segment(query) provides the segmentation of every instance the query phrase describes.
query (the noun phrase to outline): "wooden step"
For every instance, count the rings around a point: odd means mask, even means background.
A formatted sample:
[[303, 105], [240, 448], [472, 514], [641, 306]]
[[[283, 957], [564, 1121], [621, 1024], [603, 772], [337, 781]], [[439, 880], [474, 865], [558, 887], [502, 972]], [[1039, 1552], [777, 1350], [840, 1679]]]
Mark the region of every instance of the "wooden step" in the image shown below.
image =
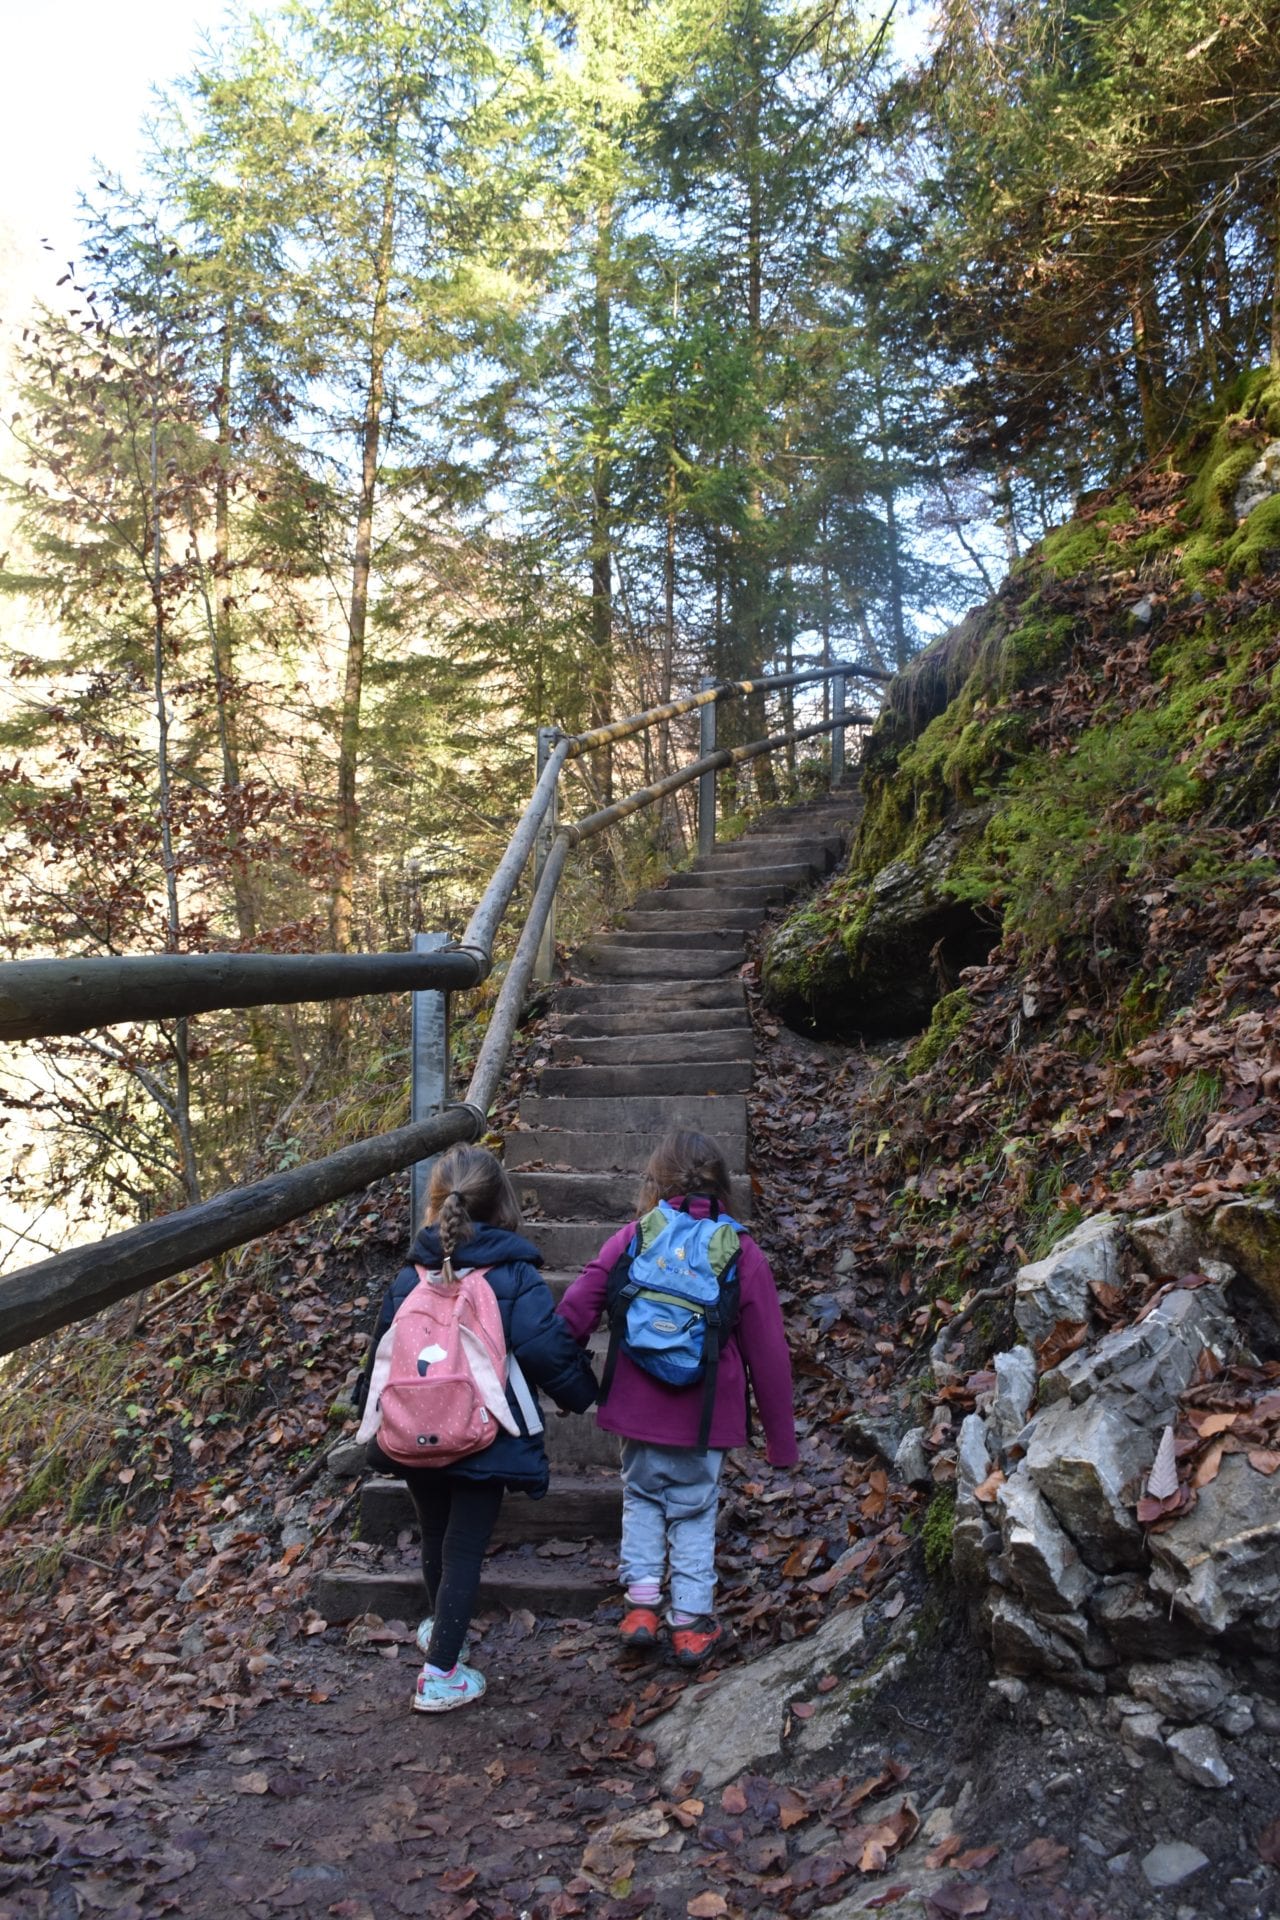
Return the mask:
[[551, 1065], [542, 1069], [537, 1078], [537, 1093], [543, 1097], [627, 1097], [650, 1094], [664, 1096], [669, 1094], [718, 1095], [747, 1092], [752, 1082], [753, 1068], [751, 1059], [725, 1060], [691, 1060], [626, 1064]]
[[525, 1094], [520, 1101], [520, 1118], [526, 1127], [558, 1129], [572, 1133], [597, 1132], [607, 1135], [634, 1133], [662, 1134], [674, 1127], [703, 1131], [718, 1140], [725, 1134], [743, 1138], [748, 1132], [746, 1100], [740, 1093], [717, 1096], [692, 1095], [607, 1097], [593, 1096], [547, 1097]]
[[556, 1037], [570, 1042], [589, 1038], [681, 1035], [694, 1030], [707, 1034], [751, 1034], [751, 1023], [743, 995], [742, 1004], [736, 1007], [676, 1010], [569, 1014], [554, 1017], [552, 1030]]
[[[752, 1060], [755, 1038], [749, 1024], [718, 1029], [647, 1032], [643, 1030], [605, 1036], [557, 1035], [552, 1043], [552, 1059], [556, 1064], [590, 1066], [600, 1065], [679, 1064], [695, 1058], [700, 1065], [714, 1062]], [[552, 1091], [543, 1084], [541, 1091]]]
[[[749, 907], [733, 906], [710, 912], [680, 911], [679, 923], [681, 936], [692, 936], [723, 928], [743, 933], [752, 931], [761, 925], [766, 917], [766, 908], [758, 905]], [[654, 910], [629, 911], [622, 916], [620, 924], [622, 928], [635, 933], [670, 931], [672, 910], [669, 905], [664, 911]]]
[[681, 876], [672, 876], [664, 887], [650, 889], [639, 894], [633, 904], [635, 909], [644, 912], [658, 910], [686, 913], [701, 917], [731, 908], [757, 908], [767, 910], [785, 903], [792, 890], [790, 883], [762, 882], [753, 872], [749, 883], [745, 878], [735, 883], [732, 877], [701, 876], [697, 886], [676, 886], [672, 883]]
[[692, 863], [693, 870], [729, 872], [744, 867], [803, 864], [818, 872], [828, 871], [838, 859], [842, 843], [838, 836], [820, 836], [806, 837], [777, 835], [773, 836], [753, 836], [717, 847], [710, 855], [700, 856]]
[[740, 952], [744, 944], [744, 929], [726, 926], [713, 916], [684, 916], [668, 913], [643, 916], [656, 922], [653, 927], [642, 929], [628, 928], [607, 930], [593, 936], [578, 949], [575, 959], [598, 948], [635, 950], [671, 946], [704, 951], [732, 948]]
[[[774, 886], [794, 890], [812, 883], [817, 871], [807, 862], [794, 861], [768, 866], [752, 866], [745, 870], [750, 873], [752, 888]], [[691, 889], [714, 889], [724, 885], [732, 876], [724, 869], [699, 871], [691, 869], [672, 874], [667, 883], [667, 891], [683, 891]]]
[[[613, 1570], [594, 1563], [586, 1554], [541, 1561], [526, 1552], [493, 1552], [485, 1561], [476, 1611], [525, 1609], [544, 1617], [586, 1617], [617, 1592]], [[415, 1625], [427, 1614], [427, 1601], [420, 1574], [410, 1563], [397, 1572], [380, 1571], [354, 1564], [326, 1569], [313, 1581], [309, 1596], [311, 1607], [330, 1624], [341, 1624], [367, 1614]]]
[[[573, 1172], [559, 1170], [515, 1169], [511, 1175], [520, 1207], [526, 1218], [526, 1229], [537, 1245], [542, 1220], [612, 1222], [614, 1229], [636, 1216], [638, 1174], [627, 1171]], [[752, 1200], [750, 1182], [744, 1175], [732, 1180], [730, 1210], [738, 1220], [745, 1222], [750, 1216]]]
[[572, 961], [576, 972], [608, 979], [630, 979], [660, 981], [688, 981], [713, 979], [736, 971], [746, 959], [742, 945], [707, 952], [691, 945], [641, 949], [628, 945], [613, 945], [603, 938], [579, 948]]
[[[553, 1539], [611, 1540], [619, 1536], [621, 1508], [620, 1480], [616, 1471], [556, 1472], [546, 1497], [535, 1501], [520, 1493], [506, 1494], [493, 1536], [494, 1545]], [[404, 1529], [417, 1533], [416, 1513], [403, 1480], [373, 1475], [362, 1484], [360, 1496], [360, 1538], [374, 1544], [393, 1543]]]
[[542, 1254], [546, 1268], [551, 1271], [568, 1271], [576, 1274], [596, 1257], [606, 1240], [634, 1214], [626, 1208], [620, 1216], [591, 1220], [542, 1219], [527, 1223], [527, 1233]]
[[684, 1012], [692, 1008], [746, 1010], [745, 991], [739, 978], [726, 978], [704, 981], [602, 981], [558, 988], [555, 997], [556, 1011], [566, 1013], [623, 1013], [645, 1016], [661, 1012]]
[[666, 1117], [670, 1110], [664, 1102], [664, 1116], [643, 1127], [629, 1127], [618, 1123], [602, 1131], [602, 1123], [588, 1120], [578, 1127], [516, 1128], [505, 1133], [503, 1153], [505, 1165], [514, 1176], [532, 1168], [588, 1173], [617, 1171], [636, 1183], [649, 1159], [672, 1126], [689, 1125], [712, 1133], [731, 1173], [745, 1173], [748, 1163], [748, 1143], [742, 1114], [735, 1125], [721, 1121], [711, 1130], [701, 1121]]

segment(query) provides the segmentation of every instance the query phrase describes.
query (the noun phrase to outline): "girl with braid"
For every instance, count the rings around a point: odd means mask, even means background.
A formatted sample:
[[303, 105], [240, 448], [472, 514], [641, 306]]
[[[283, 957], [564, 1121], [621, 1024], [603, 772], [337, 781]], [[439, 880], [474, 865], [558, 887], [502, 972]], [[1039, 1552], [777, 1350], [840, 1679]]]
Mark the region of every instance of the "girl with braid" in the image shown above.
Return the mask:
[[[386, 1292], [373, 1336], [360, 1401], [366, 1396], [377, 1344], [425, 1270], [429, 1279], [448, 1288], [462, 1272], [482, 1267], [498, 1303], [508, 1352], [517, 1360], [535, 1397], [539, 1387], [564, 1411], [584, 1412], [596, 1399], [596, 1383], [587, 1358], [554, 1308], [552, 1293], [538, 1271], [543, 1256], [520, 1232], [521, 1218], [515, 1195], [499, 1161], [484, 1148], [462, 1145], [443, 1153], [431, 1166], [423, 1226], [404, 1265]], [[411, 1705], [419, 1712], [444, 1712], [476, 1700], [485, 1692], [484, 1676], [463, 1661], [467, 1632], [477, 1599], [483, 1561], [507, 1488], [540, 1499], [547, 1491], [549, 1475], [543, 1432], [530, 1433], [518, 1396], [509, 1386], [507, 1396], [516, 1432], [498, 1431], [490, 1445], [446, 1467], [408, 1467], [391, 1462], [371, 1439], [368, 1446], [369, 1465], [404, 1478], [420, 1523], [422, 1567], [430, 1614], [418, 1627], [417, 1642], [424, 1659]]]

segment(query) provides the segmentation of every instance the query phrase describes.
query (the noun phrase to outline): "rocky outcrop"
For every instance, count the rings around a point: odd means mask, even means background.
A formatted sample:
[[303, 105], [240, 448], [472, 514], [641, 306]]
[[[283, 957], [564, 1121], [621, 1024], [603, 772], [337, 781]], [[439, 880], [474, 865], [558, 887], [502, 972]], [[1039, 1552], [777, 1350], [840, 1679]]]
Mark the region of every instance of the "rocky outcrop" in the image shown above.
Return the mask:
[[1234, 500], [1234, 512], [1237, 522], [1246, 519], [1256, 507], [1280, 492], [1280, 440], [1271, 440], [1254, 465], [1249, 468], [1240, 481]]
[[840, 1024], [846, 1034], [878, 1039], [913, 1034], [925, 1028], [940, 994], [954, 986], [961, 970], [985, 962], [997, 937], [996, 927], [948, 890], [948, 880], [966, 851], [980, 839], [990, 817], [989, 807], [974, 807], [957, 813], [928, 840], [916, 857], [893, 859], [872, 876], [860, 909], [832, 940], [815, 940], [815, 927], [802, 915], [783, 925], [764, 955], [762, 978], [767, 999], [791, 1024], [806, 1026], [815, 994], [820, 995], [826, 1010], [826, 1030], [831, 1031], [833, 1006], [843, 1008]]
[[[1087, 1694], [1113, 1693], [1121, 1739], [1136, 1760], [1163, 1751], [1183, 1777], [1209, 1788], [1229, 1785], [1232, 1767], [1221, 1744], [1253, 1727], [1250, 1702], [1231, 1677], [1237, 1663], [1280, 1654], [1280, 1477], [1268, 1452], [1255, 1448], [1224, 1454], [1197, 1489], [1194, 1506], [1138, 1510], [1166, 1432], [1161, 1480], [1167, 1480], [1181, 1395], [1232, 1366], [1267, 1387], [1234, 1304], [1243, 1285], [1263, 1294], [1279, 1276], [1280, 1217], [1269, 1202], [1244, 1201], [1206, 1216], [1180, 1209], [1128, 1223], [1105, 1214], [1085, 1223], [1017, 1275], [1015, 1316], [1029, 1343], [996, 1356], [989, 1386], [959, 1429], [954, 1458], [956, 1575], [976, 1593], [979, 1618], [1000, 1673], [1045, 1676]], [[1102, 1311], [1136, 1280], [1145, 1303], [1131, 1324], [1106, 1329]], [[1242, 1262], [1239, 1274], [1222, 1256], [1229, 1248]]]

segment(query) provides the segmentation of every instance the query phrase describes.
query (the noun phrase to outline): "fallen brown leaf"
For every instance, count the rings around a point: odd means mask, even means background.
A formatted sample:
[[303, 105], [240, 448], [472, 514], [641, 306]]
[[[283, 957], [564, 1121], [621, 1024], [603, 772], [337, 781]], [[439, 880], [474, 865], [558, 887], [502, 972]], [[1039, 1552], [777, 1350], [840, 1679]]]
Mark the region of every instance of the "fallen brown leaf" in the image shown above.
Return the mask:
[[1069, 1858], [1071, 1848], [1046, 1836], [1041, 1836], [1028, 1843], [1014, 1858], [1012, 1865], [1015, 1876], [1021, 1879], [1042, 1873], [1047, 1873], [1059, 1867]]

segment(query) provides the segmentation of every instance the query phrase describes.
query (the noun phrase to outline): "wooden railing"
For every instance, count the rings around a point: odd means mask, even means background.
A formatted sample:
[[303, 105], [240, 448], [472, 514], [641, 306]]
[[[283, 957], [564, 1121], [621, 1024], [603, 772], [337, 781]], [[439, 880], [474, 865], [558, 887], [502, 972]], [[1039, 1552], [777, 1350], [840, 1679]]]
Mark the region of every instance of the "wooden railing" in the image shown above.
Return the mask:
[[[848, 679], [887, 680], [889, 675], [839, 664], [755, 680], [709, 684], [694, 694], [574, 737], [541, 729], [534, 792], [460, 941], [441, 934], [418, 935], [410, 952], [368, 955], [176, 955], [13, 962], [0, 966], [0, 1041], [79, 1032], [118, 1021], [168, 1018], [215, 1010], [412, 991], [414, 1020], [412, 1121], [407, 1126], [0, 1277], [0, 1356], [409, 1166], [419, 1167], [449, 1146], [481, 1137], [533, 978], [549, 977], [555, 893], [571, 850], [624, 819], [697, 781], [699, 851], [710, 852], [715, 834], [716, 773], [811, 738], [832, 734], [832, 783], [844, 773], [846, 728], [869, 725], [872, 716], [846, 708]], [[557, 823], [558, 781], [567, 761], [697, 710], [703, 715], [698, 759], [568, 825]], [[448, 1099], [448, 997], [481, 984], [491, 972], [496, 935], [532, 854], [536, 863], [533, 895], [463, 1101]], [[767, 694], [831, 680], [832, 717], [727, 749], [715, 745], [715, 713], [726, 700]]]

